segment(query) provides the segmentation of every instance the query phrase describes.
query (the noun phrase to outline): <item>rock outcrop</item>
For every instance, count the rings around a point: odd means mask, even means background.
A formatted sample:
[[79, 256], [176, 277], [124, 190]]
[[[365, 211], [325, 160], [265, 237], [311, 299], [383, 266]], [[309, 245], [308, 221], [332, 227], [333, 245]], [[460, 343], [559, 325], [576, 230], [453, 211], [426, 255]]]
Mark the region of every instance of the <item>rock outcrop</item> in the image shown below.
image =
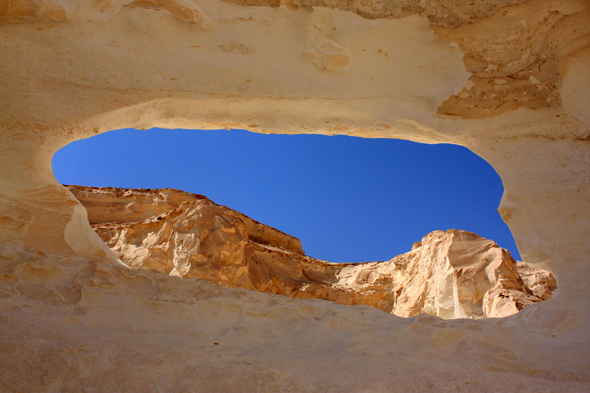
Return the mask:
[[412, 317], [424, 313], [447, 319], [468, 318], [504, 317], [514, 314], [528, 305], [551, 298], [556, 288], [555, 280], [549, 272], [529, 267], [522, 262], [515, 262], [508, 251], [499, 247], [493, 242], [466, 231], [454, 230], [432, 232], [416, 243], [411, 251], [385, 262], [351, 263], [330, 263], [304, 255], [299, 239], [257, 222], [238, 212], [216, 204], [203, 196], [170, 189], [148, 190], [67, 186], [88, 210], [89, 220], [96, 232], [124, 263], [134, 269], [148, 269], [178, 277], [204, 279], [227, 287], [248, 289], [295, 298], [328, 300], [347, 305], [367, 305], [401, 317]]
[[[590, 392], [590, 258], [590, 143], [590, 5], [587, 0], [494, 0], [486, 1], [344, 0], [99, 0], [0, 0], [0, 391], [88, 391], [181, 392], [307, 391], [392, 392], [458, 391]], [[55, 152], [71, 142], [113, 130], [126, 128], [243, 129], [261, 133], [305, 133], [403, 139], [424, 143], [450, 143], [465, 146], [491, 164], [500, 176], [505, 190], [498, 211], [513, 233], [521, 255], [529, 266], [550, 269], [560, 286], [550, 301], [532, 305], [507, 318], [443, 320], [426, 315], [403, 319], [366, 306], [345, 306], [331, 302], [293, 298], [215, 285], [204, 280], [185, 280], [144, 269], [128, 269], [90, 227], [83, 205], [53, 177], [51, 160]], [[496, 303], [483, 301], [483, 308], [502, 313], [511, 294], [500, 288]], [[543, 282], [542, 276], [524, 276], [522, 282]], [[220, 159], [227, 153], [220, 145]]]

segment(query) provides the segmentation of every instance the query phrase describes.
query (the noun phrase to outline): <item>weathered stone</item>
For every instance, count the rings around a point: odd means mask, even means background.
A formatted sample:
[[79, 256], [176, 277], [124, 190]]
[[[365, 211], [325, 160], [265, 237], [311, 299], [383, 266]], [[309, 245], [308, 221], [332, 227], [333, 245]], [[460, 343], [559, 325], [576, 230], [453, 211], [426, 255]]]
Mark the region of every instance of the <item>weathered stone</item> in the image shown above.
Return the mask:
[[[299, 240], [268, 226], [261, 224], [234, 210], [216, 204], [202, 196], [171, 189], [145, 190], [67, 186], [89, 211], [89, 220], [96, 232], [124, 263], [134, 269], [148, 269], [178, 277], [203, 279], [232, 288], [242, 288], [306, 299], [322, 299], [348, 305], [367, 305], [403, 317], [412, 317], [424, 313], [447, 319], [466, 318], [507, 317], [532, 304], [550, 298], [555, 288], [554, 278], [549, 272], [516, 263], [507, 251], [493, 242], [466, 231], [454, 230], [433, 232], [414, 244], [411, 251], [386, 262], [373, 262], [353, 264], [336, 264], [304, 256]], [[527, 284], [521, 280], [520, 271], [525, 275]]]
[[557, 288], [557, 284], [554, 276], [548, 271], [541, 269], [532, 268], [522, 261], [516, 261], [516, 267], [519, 275], [523, 281], [528, 291], [534, 295], [544, 300], [548, 300], [552, 298]]
[[[590, 387], [590, 270], [588, 260], [590, 245], [590, 150], [589, 4], [587, 0], [465, 1], [363, 0], [287, 1], [155, 0], [144, 1], [0, 0], [0, 319], [0, 388], [9, 391], [404, 391], [588, 391]], [[143, 129], [152, 127], [206, 129], [239, 128], [262, 133], [309, 133], [404, 139], [425, 143], [451, 143], [465, 146], [489, 162], [501, 177], [505, 190], [498, 210], [510, 228], [526, 264], [551, 270], [560, 287], [549, 301], [534, 304], [506, 319], [446, 320], [424, 315], [405, 320], [367, 307], [269, 295], [125, 267], [89, 225], [83, 205], [54, 178], [50, 164], [54, 153], [69, 142], [128, 126]], [[506, 308], [493, 301], [490, 307], [503, 314]]]

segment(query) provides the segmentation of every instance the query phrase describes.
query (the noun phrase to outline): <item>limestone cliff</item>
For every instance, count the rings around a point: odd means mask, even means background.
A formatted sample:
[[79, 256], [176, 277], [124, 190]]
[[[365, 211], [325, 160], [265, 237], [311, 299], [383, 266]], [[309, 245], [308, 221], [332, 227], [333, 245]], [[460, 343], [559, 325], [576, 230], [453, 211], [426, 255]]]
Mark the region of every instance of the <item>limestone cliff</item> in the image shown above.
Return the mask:
[[493, 242], [466, 231], [454, 230], [432, 232], [416, 243], [411, 251], [385, 262], [351, 263], [330, 263], [304, 255], [299, 240], [226, 207], [218, 205], [203, 196], [170, 189], [148, 190], [67, 186], [86, 208], [93, 228], [122, 261], [134, 269], [148, 269], [179, 277], [204, 279], [227, 287], [248, 289], [297, 298], [328, 300], [347, 305], [364, 304], [403, 317], [411, 317], [424, 313], [448, 319], [467, 318], [503, 317], [514, 314], [528, 305], [551, 298], [556, 286], [552, 275], [547, 271], [530, 268], [521, 262], [517, 264], [506, 251]]

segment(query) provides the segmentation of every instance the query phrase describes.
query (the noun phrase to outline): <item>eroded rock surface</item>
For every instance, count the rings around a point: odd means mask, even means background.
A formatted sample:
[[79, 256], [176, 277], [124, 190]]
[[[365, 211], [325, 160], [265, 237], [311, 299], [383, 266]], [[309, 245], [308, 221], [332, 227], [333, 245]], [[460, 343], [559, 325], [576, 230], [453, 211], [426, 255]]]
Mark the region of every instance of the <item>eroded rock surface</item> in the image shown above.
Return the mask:
[[[588, 0], [417, 1], [413, 0], [150, 0], [144, 1], [0, 0], [0, 333], [0, 391], [155, 391], [217, 392], [274, 391], [423, 392], [428, 390], [482, 392], [590, 392], [590, 263], [590, 186], [590, 109], [590, 13]], [[306, 133], [404, 139], [425, 143], [450, 143], [465, 146], [489, 162], [500, 175], [505, 190], [499, 209], [528, 265], [552, 270], [560, 286], [550, 301], [528, 307], [506, 319], [448, 320], [422, 315], [406, 320], [366, 306], [350, 306], [224, 287], [202, 280], [186, 280], [145, 269], [133, 270], [123, 265], [89, 225], [84, 207], [54, 178], [50, 164], [54, 153], [71, 142], [111, 130], [127, 128], [243, 129], [263, 133]], [[481, 307], [500, 312], [512, 309], [510, 285]], [[538, 275], [522, 275], [524, 284]]]
[[514, 314], [528, 305], [551, 298], [556, 287], [554, 277], [547, 271], [531, 268], [522, 262], [516, 263], [507, 251], [492, 241], [466, 231], [454, 230], [432, 232], [416, 243], [411, 251], [385, 262], [351, 263], [332, 263], [305, 256], [299, 240], [226, 207], [218, 205], [203, 196], [170, 189], [148, 190], [67, 186], [88, 210], [89, 220], [96, 232], [124, 263], [134, 269], [148, 269], [179, 277], [204, 279], [228, 287], [249, 289], [296, 298], [328, 300], [347, 305], [364, 304], [403, 317], [411, 317], [424, 313], [448, 319], [465, 318], [505, 317]]

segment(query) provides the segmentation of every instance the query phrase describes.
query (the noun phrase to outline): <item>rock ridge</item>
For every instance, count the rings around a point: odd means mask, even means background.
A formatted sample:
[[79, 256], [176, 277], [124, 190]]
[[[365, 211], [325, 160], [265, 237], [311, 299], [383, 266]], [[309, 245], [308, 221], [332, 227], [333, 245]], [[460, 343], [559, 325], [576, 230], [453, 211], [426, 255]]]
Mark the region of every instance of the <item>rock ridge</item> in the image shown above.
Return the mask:
[[241, 288], [296, 298], [328, 300], [347, 305], [367, 305], [398, 316], [411, 317], [425, 313], [448, 319], [500, 317], [511, 315], [530, 305], [551, 298], [556, 288], [555, 280], [549, 272], [528, 267], [525, 263], [514, 261], [507, 250], [501, 248], [494, 242], [470, 232], [458, 230], [434, 231], [413, 246], [411, 251], [387, 261], [358, 263], [331, 263], [305, 255], [298, 239], [253, 220], [241, 213], [213, 202], [204, 196], [171, 189], [128, 189], [67, 186], [87, 209], [91, 226], [123, 262], [133, 269], [147, 269], [178, 277], [203, 279], [231, 288]]

